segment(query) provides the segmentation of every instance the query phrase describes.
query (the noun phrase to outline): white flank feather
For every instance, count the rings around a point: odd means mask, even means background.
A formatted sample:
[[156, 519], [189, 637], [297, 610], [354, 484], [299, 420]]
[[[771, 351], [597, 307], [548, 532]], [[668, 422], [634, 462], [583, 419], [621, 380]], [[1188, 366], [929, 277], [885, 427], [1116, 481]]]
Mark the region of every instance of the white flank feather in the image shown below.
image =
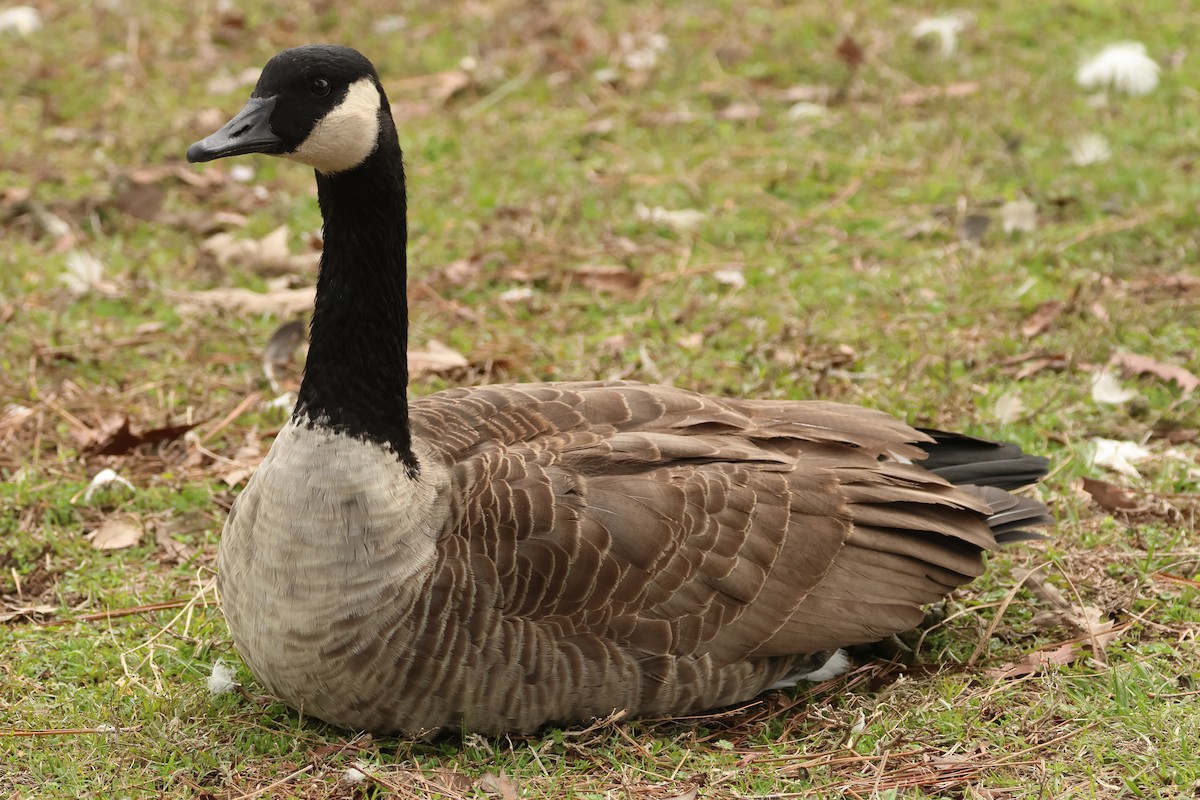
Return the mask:
[[238, 685], [234, 678], [234, 671], [228, 667], [221, 661], [218, 661], [213, 664], [211, 672], [207, 679], [207, 686], [210, 693], [214, 695], [219, 695], [231, 692]]

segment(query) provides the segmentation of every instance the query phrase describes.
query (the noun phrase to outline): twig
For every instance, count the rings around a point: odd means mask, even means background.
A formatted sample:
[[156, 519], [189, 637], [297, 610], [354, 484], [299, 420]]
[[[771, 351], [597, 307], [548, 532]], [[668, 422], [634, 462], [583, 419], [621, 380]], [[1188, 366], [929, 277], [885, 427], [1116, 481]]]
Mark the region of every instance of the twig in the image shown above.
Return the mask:
[[212, 428], [198, 438], [198, 443], [203, 444], [232, 423], [245, 412], [248, 408], [261, 400], [262, 396], [261, 392], [255, 391], [246, 396], [235, 408]]
[[0, 730], [0, 738], [25, 737], [41, 737], [65, 735], [115, 734], [113, 733], [137, 731], [142, 726], [135, 726], [116, 728], [109, 726], [93, 728], [72, 728], [28, 730]]
[[1028, 571], [1008, 592], [993, 617], [985, 633], [980, 639], [972, 653], [966, 662], [966, 666], [974, 666], [993, 634], [1007, 608], [1015, 598], [1017, 593], [1031, 575], [1049, 566], [1049, 562]]
[[38, 624], [45, 627], [55, 626], [79, 622], [87, 622], [100, 621], [138, 614], [184, 607], [193, 604], [204, 606], [215, 605], [215, 601], [206, 601], [194, 604], [195, 597], [187, 599], [181, 599], [92, 613], [69, 618], [52, 620]]
[[1057, 255], [1074, 246], [1096, 237], [1129, 230], [1140, 226], [1164, 214], [1168, 209], [1160, 207], [1129, 218], [1115, 222], [1104, 222], [1091, 226], [1056, 246], [1053, 251]]

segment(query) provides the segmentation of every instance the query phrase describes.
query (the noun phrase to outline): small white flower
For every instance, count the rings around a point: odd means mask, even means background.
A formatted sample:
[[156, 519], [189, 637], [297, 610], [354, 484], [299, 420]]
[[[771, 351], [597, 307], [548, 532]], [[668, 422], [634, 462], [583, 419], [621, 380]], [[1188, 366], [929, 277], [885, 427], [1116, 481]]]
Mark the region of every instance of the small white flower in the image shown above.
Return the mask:
[[939, 42], [939, 52], [944, 57], [949, 57], [956, 51], [958, 34], [970, 23], [971, 19], [969, 14], [962, 12], [956, 12], [941, 16], [922, 19], [913, 26], [910, 32], [914, 38], [921, 39], [927, 36], [936, 36]]
[[1073, 141], [1070, 146], [1071, 157], [1074, 164], [1078, 166], [1085, 166], [1106, 162], [1112, 155], [1109, 143], [1103, 135], [1094, 133], [1082, 135]]
[[1109, 46], [1080, 66], [1076, 76], [1078, 83], [1085, 89], [1104, 89], [1109, 87], [1134, 95], [1146, 95], [1158, 85], [1159, 64], [1146, 54], [1144, 45], [1138, 42], [1123, 42]]
[[229, 693], [238, 685], [234, 679], [235, 672], [220, 661], [218, 661], [213, 664], [211, 673], [207, 679], [207, 686], [210, 693], [214, 695]]

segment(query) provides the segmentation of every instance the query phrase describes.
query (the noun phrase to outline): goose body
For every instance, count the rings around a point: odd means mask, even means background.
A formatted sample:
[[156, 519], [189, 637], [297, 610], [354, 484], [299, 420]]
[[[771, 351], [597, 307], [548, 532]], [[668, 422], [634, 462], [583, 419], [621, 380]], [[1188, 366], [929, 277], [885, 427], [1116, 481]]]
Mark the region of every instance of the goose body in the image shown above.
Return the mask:
[[984, 552], [1049, 520], [1042, 504], [1005, 491], [1038, 480], [1047, 463], [1010, 445], [912, 428], [883, 412], [826, 402], [759, 401], [708, 397], [680, 389], [629, 382], [528, 384], [463, 388], [407, 400], [404, 185], [399, 145], [386, 98], [371, 63], [348, 47], [310, 46], [285, 51], [269, 62], [247, 107], [223, 129], [188, 149], [193, 162], [254, 151], [292, 158], [315, 167], [326, 237], [306, 371], [296, 410], [234, 506], [220, 542], [217, 584], [238, 652], [264, 686], [296, 709], [342, 727], [385, 733], [462, 729], [492, 734], [581, 721], [623, 708], [634, 715], [686, 713], [742, 701], [772, 687], [819, 675], [837, 648], [875, 641], [918, 624], [922, 607], [982, 573]]

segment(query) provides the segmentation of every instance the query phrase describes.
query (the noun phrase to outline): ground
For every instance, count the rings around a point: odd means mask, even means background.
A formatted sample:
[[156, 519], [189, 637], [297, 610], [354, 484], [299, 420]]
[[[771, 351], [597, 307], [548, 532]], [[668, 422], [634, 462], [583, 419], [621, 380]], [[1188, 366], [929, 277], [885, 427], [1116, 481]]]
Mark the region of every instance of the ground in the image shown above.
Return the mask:
[[[884, 2], [595, 3], [482, 0], [466, 3], [207, 1], [194, 4], [37, 0], [41, 29], [0, 34], [0, 220], [0, 367], [0, 796], [325, 797], [1193, 797], [1200, 776], [1197, 442], [1200, 306], [1196, 228], [1200, 61], [1189, 50], [1195, 16], [1180, 2], [990, 3], [963, 16], [953, 53], [910, 31], [934, 9]], [[631, 377], [735, 396], [833, 399], [878, 407], [917, 423], [1005, 437], [1053, 460], [1040, 494], [1060, 520], [1049, 540], [995, 553], [985, 577], [953, 596], [900, 662], [864, 661], [847, 677], [698, 718], [603, 722], [524, 738], [370, 739], [327, 728], [270, 701], [237, 658], [211, 588], [224, 512], [284, 419], [303, 357], [289, 320], [305, 317], [320, 239], [311, 172], [260, 156], [192, 168], [182, 154], [240, 108], [261, 65], [280, 48], [313, 40], [354, 44], [378, 64], [401, 132], [410, 178], [414, 394], [480, 381]], [[1083, 59], [1120, 40], [1138, 40], [1160, 67], [1158, 87], [1143, 95], [1082, 90], [1075, 73]], [[227, 665], [240, 689], [213, 694], [208, 684], [216, 664]], [[88, 488], [106, 468], [125, 480]], [[1116, 461], [1096, 439], [1126, 443]]]

